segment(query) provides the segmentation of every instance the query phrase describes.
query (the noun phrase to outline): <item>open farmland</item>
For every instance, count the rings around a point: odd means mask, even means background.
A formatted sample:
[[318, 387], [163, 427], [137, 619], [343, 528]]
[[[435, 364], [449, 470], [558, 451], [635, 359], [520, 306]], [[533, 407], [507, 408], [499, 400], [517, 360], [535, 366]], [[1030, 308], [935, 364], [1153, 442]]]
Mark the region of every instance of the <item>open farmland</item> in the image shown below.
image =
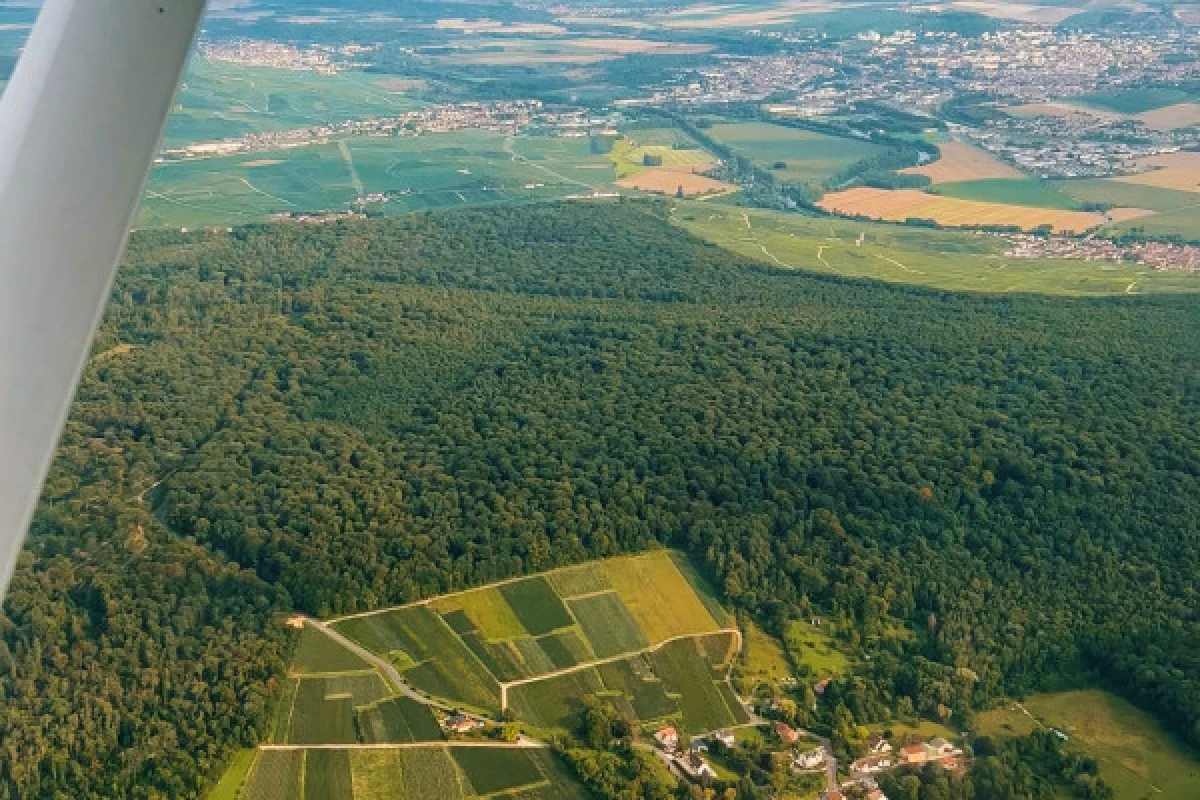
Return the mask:
[[1149, 170], [1139, 174], [1117, 177], [1115, 181], [1172, 190], [1200, 193], [1200, 153], [1183, 151], [1150, 157], [1140, 161], [1138, 165]]
[[[1133, 264], [1042, 259], [1006, 259], [1003, 244], [997, 237], [953, 231], [940, 231], [865, 221], [830, 218], [821, 219], [756, 209], [729, 208], [703, 203], [678, 203], [673, 216], [675, 222], [704, 239], [771, 266], [951, 290], [996, 293], [1038, 293], [1060, 295], [1122, 295], [1135, 280], [1140, 293], [1200, 291], [1200, 276], [1177, 272], [1149, 272]], [[1155, 223], [1164, 217], [1161, 213], [1126, 224], [1135, 225]], [[1129, 186], [1129, 190], [1150, 191], [1145, 187]]]
[[1021, 172], [982, 150], [964, 142], [952, 141], [938, 145], [940, 158], [928, 164], [901, 170], [903, 174], [925, 175], [934, 184], [996, 179], [1020, 180], [1025, 177]]
[[1160, 131], [1170, 131], [1193, 126], [1200, 124], [1200, 104], [1192, 102], [1184, 102], [1141, 113], [1137, 116], [1147, 127]]
[[[617, 140], [609, 156], [615, 167], [618, 178], [626, 178], [648, 169], [659, 167], [685, 173], [701, 173], [711, 168], [715, 163], [715, 158], [702, 149], [687, 146], [682, 140], [672, 144], [653, 143], [657, 138], [655, 130], [637, 131], [630, 134], [629, 138]], [[643, 134], [648, 141], [642, 142]]]
[[305, 800], [355, 800], [351, 774], [349, 750], [327, 750], [309, 750], [306, 755], [304, 776], [305, 792]]
[[1038, 729], [1053, 728], [1068, 734], [1070, 750], [1095, 758], [1099, 763], [1101, 777], [1114, 789], [1116, 800], [1144, 800], [1154, 798], [1183, 800], [1200, 796], [1200, 761], [1177, 742], [1149, 715], [1110, 693], [1097, 690], [1032, 695], [1019, 704], [1010, 702], [1000, 708], [977, 715], [977, 727], [980, 735], [1002, 738], [1024, 735]]
[[818, 204], [824, 210], [846, 216], [901, 222], [912, 219], [929, 220], [946, 227], [967, 227], [1002, 226], [1031, 230], [1049, 225], [1054, 231], [1064, 233], [1081, 233], [1104, 225], [1109, 219], [1100, 213], [1050, 209], [940, 197], [915, 190], [889, 190], [862, 187], [831, 194], [821, 199]]
[[302, 789], [305, 766], [305, 750], [265, 750], [260, 752], [241, 796], [242, 800], [294, 800], [303, 796]]
[[1023, 178], [1018, 180], [999, 179], [973, 180], [935, 185], [929, 192], [941, 196], [983, 202], [1063, 210], [1077, 210], [1079, 205], [1075, 198], [1050, 183], [1030, 178]]
[[618, 185], [623, 188], [635, 189], [648, 193], [693, 198], [733, 192], [738, 190], [737, 186], [705, 176], [668, 168], [647, 168], [619, 181]]
[[859, 140], [838, 137], [783, 125], [758, 122], [713, 124], [705, 133], [774, 175], [779, 182], [822, 184], [851, 164], [882, 152], [880, 146]]
[[419, 798], [423, 800], [464, 800], [486, 796], [510, 798], [514, 800], [583, 800], [587, 797], [549, 749], [451, 748], [433, 746], [426, 748], [395, 750], [356, 750], [349, 753], [354, 800], [394, 800], [398, 798]]

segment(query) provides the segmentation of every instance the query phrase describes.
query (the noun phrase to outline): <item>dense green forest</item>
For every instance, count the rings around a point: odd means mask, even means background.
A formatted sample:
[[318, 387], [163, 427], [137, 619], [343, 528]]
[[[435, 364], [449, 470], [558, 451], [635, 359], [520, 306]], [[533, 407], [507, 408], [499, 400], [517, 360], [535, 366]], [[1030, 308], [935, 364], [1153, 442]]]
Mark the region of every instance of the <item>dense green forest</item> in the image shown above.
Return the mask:
[[1200, 313], [1191, 298], [1054, 299], [955, 295], [776, 271], [705, 244], [668, 225], [662, 202], [536, 206], [317, 225], [288, 224], [217, 234], [142, 233], [134, 238], [0, 623], [0, 797], [194, 797], [233, 746], [256, 740], [289, 645], [277, 615], [293, 607], [319, 616], [365, 609], [599, 556], [669, 544], [687, 549], [731, 602], [772, 626], [811, 605], [853, 628], [872, 668], [829, 690], [831, 712], [847, 723], [908, 711], [960, 722], [996, 696], [1091, 681], [1107, 682], [1200, 746], [1200, 604], [1195, 577], [1200, 561]]

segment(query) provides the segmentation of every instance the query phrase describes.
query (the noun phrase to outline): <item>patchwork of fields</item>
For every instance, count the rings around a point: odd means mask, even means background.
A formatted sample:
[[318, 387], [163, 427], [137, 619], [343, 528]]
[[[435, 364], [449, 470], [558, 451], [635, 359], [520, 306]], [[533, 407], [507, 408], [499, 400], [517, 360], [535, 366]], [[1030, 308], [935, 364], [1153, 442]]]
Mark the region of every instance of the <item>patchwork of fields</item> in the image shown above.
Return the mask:
[[578, 566], [399, 608], [343, 618], [331, 624], [339, 632], [394, 664], [411, 687], [443, 702], [492, 714], [509, 709], [521, 720], [541, 728], [560, 729], [572, 724], [584, 694], [606, 696], [628, 720], [646, 722], [677, 716], [690, 731], [710, 730], [745, 721], [745, 713], [725, 681], [731, 659], [740, 647], [740, 636], [706, 588], [666, 551]]
[[552, 750], [536, 748], [491, 748], [432, 745], [402, 749], [261, 749], [238, 796], [242, 800], [394, 800], [398, 798], [419, 798], [423, 800], [470, 800], [474, 798], [502, 796], [511, 800], [587, 800], [584, 791], [576, 784]]

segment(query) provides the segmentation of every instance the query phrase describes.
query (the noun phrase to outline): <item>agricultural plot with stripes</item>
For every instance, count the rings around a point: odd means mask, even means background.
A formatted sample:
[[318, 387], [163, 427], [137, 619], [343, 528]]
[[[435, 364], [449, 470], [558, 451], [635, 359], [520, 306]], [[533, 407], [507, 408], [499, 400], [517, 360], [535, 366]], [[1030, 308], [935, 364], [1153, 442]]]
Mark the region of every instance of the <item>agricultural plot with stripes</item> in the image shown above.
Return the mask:
[[571, 728], [585, 694], [607, 698], [630, 723], [650, 723], [674, 718], [696, 733], [746, 722], [746, 714], [725, 681], [729, 664], [740, 648], [740, 634], [710, 592], [682, 560], [666, 550], [558, 570], [398, 608], [333, 620], [332, 628], [392, 664], [416, 692], [442, 703], [491, 715], [508, 710], [524, 723], [545, 730]]

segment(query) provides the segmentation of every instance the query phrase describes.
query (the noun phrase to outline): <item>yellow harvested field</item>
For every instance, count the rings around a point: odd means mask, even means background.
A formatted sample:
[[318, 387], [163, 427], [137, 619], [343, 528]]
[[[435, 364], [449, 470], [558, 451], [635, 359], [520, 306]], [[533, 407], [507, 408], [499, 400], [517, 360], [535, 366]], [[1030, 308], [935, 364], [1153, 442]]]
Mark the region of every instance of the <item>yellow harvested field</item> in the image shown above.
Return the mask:
[[657, 644], [673, 637], [711, 632], [720, 628], [667, 552], [657, 551], [645, 555], [614, 559], [601, 563], [605, 574], [651, 643]]
[[839, 2], [826, 2], [822, 0], [790, 0], [767, 10], [747, 11], [740, 5], [699, 5], [687, 7], [668, 13], [661, 18], [661, 26], [670, 29], [708, 29], [768, 26], [790, 23], [795, 17], [807, 14], [826, 13], [856, 7], [859, 3]]
[[698, 174], [680, 169], [664, 168], [646, 168], [618, 181], [619, 186], [656, 194], [675, 195], [682, 191], [683, 196], [691, 198], [733, 191], [736, 186]]
[[255, 168], [278, 165], [284, 163], [284, 160], [274, 159], [261, 159], [244, 162], [239, 166], [246, 168]]
[[1200, 124], [1200, 104], [1192, 103], [1180, 103], [1142, 113], [1136, 116], [1148, 127], [1158, 131], [1165, 132]]
[[945, 227], [1015, 226], [1029, 231], [1044, 225], [1051, 225], [1056, 232], [1080, 233], [1106, 224], [1106, 217], [1098, 213], [1070, 211], [974, 201], [932, 195], [916, 190], [890, 190], [870, 188], [855, 188], [825, 196], [818, 204], [823, 210], [843, 215], [895, 221], [914, 219], [932, 220]]
[[1118, 207], [1109, 210], [1105, 215], [1110, 223], [1120, 223], [1152, 215], [1156, 212], [1151, 210], [1136, 208]]
[[1026, 177], [1019, 170], [999, 160], [982, 150], [964, 142], [954, 141], [938, 145], [941, 157], [936, 161], [921, 166], [900, 170], [904, 174], [923, 175], [929, 177], [933, 184], [990, 179], [1020, 179]]
[[1182, 151], [1150, 157], [1139, 161], [1139, 166], [1151, 170], [1140, 174], [1119, 177], [1112, 179], [1122, 182], [1167, 189], [1200, 193], [1200, 152], [1191, 152]]

